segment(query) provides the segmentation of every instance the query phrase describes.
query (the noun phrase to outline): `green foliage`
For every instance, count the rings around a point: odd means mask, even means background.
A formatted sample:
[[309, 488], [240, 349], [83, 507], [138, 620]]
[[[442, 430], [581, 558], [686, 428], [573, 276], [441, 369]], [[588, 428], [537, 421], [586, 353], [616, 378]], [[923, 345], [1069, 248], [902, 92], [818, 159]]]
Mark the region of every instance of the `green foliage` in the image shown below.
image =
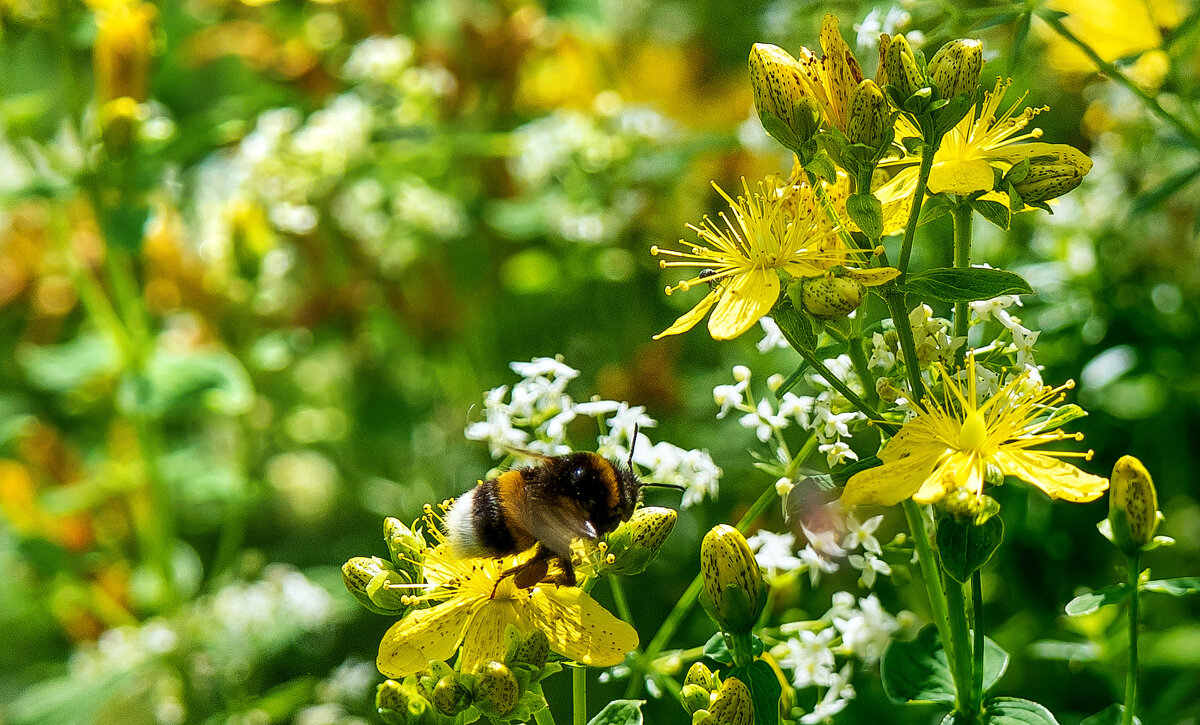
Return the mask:
[[[914, 639], [909, 641], [894, 641], [889, 644], [881, 662], [881, 672], [885, 693], [895, 702], [919, 703], [932, 702], [952, 705], [955, 701], [954, 680], [945, 651], [935, 626], [927, 624]], [[989, 639], [985, 639], [983, 686], [985, 693], [999, 680], [1008, 666], [1009, 656], [999, 645]]]

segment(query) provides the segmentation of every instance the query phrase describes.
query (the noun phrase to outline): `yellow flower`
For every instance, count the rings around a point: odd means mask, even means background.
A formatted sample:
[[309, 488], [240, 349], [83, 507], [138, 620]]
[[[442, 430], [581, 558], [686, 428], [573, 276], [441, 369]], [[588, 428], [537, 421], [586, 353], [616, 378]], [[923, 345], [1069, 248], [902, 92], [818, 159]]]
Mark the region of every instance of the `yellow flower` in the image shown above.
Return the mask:
[[[1048, 8], [1069, 15], [1061, 20], [1069, 30], [1086, 43], [1103, 59], [1110, 62], [1160, 48], [1163, 41], [1162, 30], [1178, 27], [1184, 16], [1179, 0], [1149, 0], [1145, 2], [1131, 3], [1120, 0], [1054, 0], [1047, 4]], [[1057, 71], [1069, 73], [1093, 73], [1096, 69], [1095, 64], [1076, 46], [1060, 36], [1047, 25], [1039, 24], [1034, 27], [1046, 42], [1049, 64]]]
[[462, 645], [460, 671], [471, 673], [487, 661], [502, 661], [505, 653], [505, 628], [511, 623], [524, 635], [538, 629], [546, 635], [551, 649], [567, 658], [591, 666], [613, 666], [638, 646], [638, 634], [630, 625], [613, 616], [579, 588], [543, 583], [527, 589], [517, 589], [511, 576], [500, 575], [530, 557], [530, 553], [501, 558], [455, 558], [435, 525], [427, 526], [427, 532], [440, 541], [425, 552], [422, 593], [409, 597], [409, 603], [428, 608], [417, 608], [394, 624], [382, 638], [376, 665], [385, 676], [398, 679], [425, 669], [431, 660], [449, 660]]
[[[1041, 129], [1025, 130], [1032, 119], [1047, 108], [1027, 108], [1016, 115], [1017, 109], [1025, 98], [1024, 94], [1005, 111], [999, 114], [1000, 103], [1012, 81], [998, 79], [995, 87], [954, 127], [946, 133], [936, 154], [928, 183], [929, 194], [944, 192], [962, 194], [993, 190], [994, 184], [993, 167], [1006, 171], [1023, 160], [1043, 156], [1055, 156], [1076, 167], [1084, 174], [1091, 170], [1092, 163], [1085, 154], [1066, 144], [1018, 143], [1029, 139], [1041, 138]], [[915, 189], [917, 172], [911, 165], [916, 163], [915, 159], [908, 158], [897, 161], [884, 161], [881, 166], [909, 165], [891, 180], [878, 192], [890, 196], [901, 196], [904, 189]], [[919, 136], [919, 132], [902, 116], [897, 123], [897, 137]], [[997, 195], [995, 200], [1006, 201], [1006, 195]]]
[[919, 404], [920, 412], [895, 434], [878, 454], [883, 465], [855, 474], [848, 482], [840, 500], [846, 505], [871, 504], [892, 505], [910, 497], [918, 503], [933, 503], [955, 490], [964, 490], [976, 496], [980, 495], [989, 466], [1002, 474], [1015, 476], [1043, 490], [1051, 497], [1076, 502], [1090, 501], [1100, 496], [1108, 487], [1108, 479], [1085, 473], [1060, 458], [1090, 458], [1093, 452], [1031, 451], [1032, 446], [1067, 439], [1082, 440], [1082, 434], [1068, 434], [1056, 429], [1064, 417], [1055, 415], [1055, 406], [1063, 400], [1063, 391], [1073, 387], [1073, 380], [1054, 389], [1042, 384], [1033, 370], [1027, 370], [1005, 385], [982, 405], [977, 405], [975, 361], [973, 354], [967, 362], [967, 391], [940, 366], [934, 366], [943, 382], [942, 400], [929, 395]]
[[93, 50], [93, 62], [98, 98], [102, 103], [125, 97], [138, 101], [146, 100], [150, 58], [154, 49], [152, 25], [157, 16], [157, 10], [153, 5], [132, 0], [125, 2], [98, 3], [96, 13], [97, 32]]
[[[702, 269], [698, 275], [666, 289], [668, 296], [676, 290], [685, 291], [702, 282], [712, 285], [709, 294], [655, 339], [689, 330], [716, 305], [707, 325], [714, 340], [732, 339], [744, 333], [772, 308], [780, 295], [780, 270], [793, 277], [813, 277], [852, 259], [861, 259], [867, 253], [847, 249], [811, 187], [806, 182], [775, 189], [760, 183], [758, 192], [752, 193], [743, 178], [744, 195], [735, 200], [714, 184], [718, 192], [730, 204], [731, 216], [721, 212], [722, 227], [706, 216], [702, 226], [687, 225], [699, 236], [700, 244], [685, 242], [690, 252], [652, 247], [651, 254], [669, 257], [659, 262], [662, 268], [687, 267]], [[844, 194], [849, 185], [830, 187], [829, 194]], [[866, 285], [883, 283], [888, 277], [866, 281]], [[844, 208], [845, 198], [834, 199], [834, 206]]]
[[818, 102], [829, 126], [836, 127], [845, 134], [849, 119], [851, 94], [864, 79], [862, 69], [850, 48], [840, 34], [838, 18], [831, 14], [825, 14], [820, 34], [820, 44], [824, 55], [820, 59], [808, 48], [802, 48], [797, 59], [804, 92]]

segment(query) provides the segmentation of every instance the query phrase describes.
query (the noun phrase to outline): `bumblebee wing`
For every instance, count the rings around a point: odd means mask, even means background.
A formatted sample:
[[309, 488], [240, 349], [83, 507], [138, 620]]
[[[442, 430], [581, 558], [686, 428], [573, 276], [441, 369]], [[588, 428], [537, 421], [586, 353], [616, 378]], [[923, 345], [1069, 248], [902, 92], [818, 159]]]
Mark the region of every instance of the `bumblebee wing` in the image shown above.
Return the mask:
[[595, 540], [598, 536], [595, 526], [588, 520], [586, 513], [576, 500], [565, 497], [531, 497], [524, 524], [531, 535], [550, 551], [562, 557], [570, 557], [570, 542], [576, 538]]

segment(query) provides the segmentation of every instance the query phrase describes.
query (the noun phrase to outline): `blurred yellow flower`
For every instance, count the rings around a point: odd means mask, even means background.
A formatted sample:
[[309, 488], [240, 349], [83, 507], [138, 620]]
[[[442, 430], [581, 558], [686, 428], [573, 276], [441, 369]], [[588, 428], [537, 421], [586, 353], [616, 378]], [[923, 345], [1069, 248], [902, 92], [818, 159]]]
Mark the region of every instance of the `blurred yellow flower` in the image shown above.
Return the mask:
[[460, 671], [471, 673], [484, 662], [504, 660], [506, 625], [514, 625], [523, 635], [538, 629], [547, 636], [551, 649], [567, 658], [586, 665], [604, 667], [618, 664], [640, 643], [635, 629], [611, 614], [578, 587], [562, 587], [544, 582], [528, 589], [517, 589], [511, 576], [501, 575], [528, 558], [528, 554], [499, 558], [455, 558], [444, 541], [425, 551], [422, 592], [409, 598], [412, 604], [437, 602], [427, 608], [416, 608], [393, 625], [381, 640], [376, 666], [385, 676], [398, 679], [425, 669], [431, 660], [449, 660], [462, 645]]
[[1031, 446], [1068, 439], [1081, 440], [1083, 434], [1069, 434], [1057, 429], [1063, 417], [1056, 418], [1054, 406], [1063, 401], [1063, 391], [1073, 387], [1073, 380], [1054, 389], [1042, 384], [1035, 371], [1029, 369], [1009, 382], [980, 406], [977, 402], [975, 359], [971, 355], [966, 368], [967, 390], [941, 366], [934, 366], [943, 384], [941, 401], [931, 394], [918, 404], [920, 412], [895, 434], [878, 454], [883, 464], [851, 476], [840, 499], [844, 505], [872, 504], [892, 505], [910, 497], [918, 503], [932, 503], [959, 489], [977, 497], [981, 495], [988, 468], [1017, 477], [1043, 490], [1049, 496], [1075, 502], [1093, 501], [1108, 488], [1108, 480], [1080, 470], [1059, 458], [1090, 458], [1093, 452], [1029, 451]]
[[847, 128], [850, 112], [850, 97], [854, 90], [864, 78], [862, 70], [852, 51], [840, 34], [838, 18], [831, 14], [825, 14], [819, 39], [824, 56], [820, 58], [806, 47], [802, 48], [797, 59], [800, 69], [800, 76], [805, 92], [819, 104], [828, 125], [836, 127], [844, 133]]
[[[831, 222], [810, 185], [802, 183], [774, 189], [760, 183], [758, 192], [752, 193], [743, 178], [744, 195], [734, 199], [713, 184], [729, 205], [732, 217], [721, 212], [722, 227], [706, 216], [702, 226], [687, 225], [699, 236], [700, 244], [684, 242], [689, 252], [653, 247], [650, 253], [670, 258], [659, 262], [662, 268], [682, 267], [699, 268], [699, 274], [665, 290], [668, 295], [677, 290], [685, 291], [702, 282], [711, 285], [711, 292], [655, 339], [689, 330], [716, 305], [707, 325], [714, 340], [732, 339], [744, 333], [773, 308], [781, 289], [780, 271], [794, 277], [814, 277], [852, 258], [862, 258], [866, 253], [844, 247], [837, 227]], [[830, 195], [844, 195], [849, 185], [830, 187]], [[845, 198], [833, 198], [834, 205], [844, 208]]]
[[95, 12], [97, 31], [93, 49], [93, 63], [98, 100], [102, 103], [125, 97], [138, 101], [146, 101], [149, 67], [153, 46], [152, 25], [157, 16], [157, 9], [153, 5], [135, 1], [98, 3]]
[[[1163, 40], [1162, 30], [1176, 27], [1182, 20], [1181, 4], [1176, 0], [1147, 0], [1143, 2], [1123, 2], [1119, 0], [1051, 0], [1047, 8], [1068, 14], [1062, 22], [1070, 31], [1087, 44], [1103, 59], [1110, 62], [1140, 53], [1160, 48]], [[1057, 71], [1069, 73], [1089, 73], [1096, 70], [1094, 63], [1079, 49], [1047, 26], [1038, 24], [1038, 31], [1047, 43], [1048, 64]]]

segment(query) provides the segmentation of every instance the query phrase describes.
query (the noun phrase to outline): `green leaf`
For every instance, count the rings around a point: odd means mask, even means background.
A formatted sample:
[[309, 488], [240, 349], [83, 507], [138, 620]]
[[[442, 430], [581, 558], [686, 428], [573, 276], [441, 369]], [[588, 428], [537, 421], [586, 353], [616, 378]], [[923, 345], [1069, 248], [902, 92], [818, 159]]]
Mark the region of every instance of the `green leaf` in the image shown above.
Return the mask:
[[607, 705], [594, 717], [589, 721], [588, 725], [641, 725], [643, 717], [640, 707], [646, 702], [642, 700], [614, 700]]
[[924, 225], [948, 213], [951, 207], [951, 202], [949, 197], [944, 194], [938, 194], [930, 197], [923, 203], [918, 220], [918, 225]]
[[1027, 282], [1013, 272], [997, 269], [971, 267], [966, 269], [937, 268], [910, 274], [901, 289], [925, 299], [931, 298], [948, 302], [985, 300], [1004, 295], [1033, 293]]
[[1030, 12], [1025, 12], [1020, 15], [1014, 35], [1013, 44], [1009, 60], [1008, 70], [1008, 74], [1012, 75], [1014, 71], [1018, 66], [1018, 62], [1021, 57], [1028, 35], [1030, 29], [1032, 16]]
[[1052, 713], [1046, 708], [1038, 703], [1018, 698], [1001, 697], [993, 699], [986, 704], [983, 720], [984, 725], [1060, 725]]
[[760, 111], [759, 116], [764, 129], [774, 139], [791, 150], [797, 151], [802, 144], [790, 127], [781, 119], [768, 111]]
[[1127, 597], [1126, 585], [1118, 584], [1095, 591], [1091, 591], [1073, 598], [1064, 609], [1069, 616], [1084, 616], [1092, 613], [1105, 606], [1123, 601]]
[[733, 664], [733, 657], [725, 640], [724, 635], [720, 632], [716, 632], [705, 644], [703, 650], [703, 655], [708, 658], [720, 664], [729, 665]]
[[974, 94], [962, 94], [951, 99], [941, 108], [936, 112], [934, 129], [939, 138], [961, 121], [974, 105]]
[[1181, 190], [1200, 175], [1200, 163], [1174, 174], [1161, 182], [1149, 191], [1138, 195], [1131, 208], [1132, 213], [1139, 214], [1156, 208], [1172, 195]]
[[[884, 652], [881, 663], [881, 674], [885, 692], [894, 702], [937, 702], [951, 704], [955, 703], [955, 694], [953, 676], [935, 625], [925, 625], [914, 641], [892, 641]], [[984, 691], [990, 689], [1002, 676], [1008, 664], [1008, 654], [989, 638], [985, 638], [984, 667]]]
[[175, 353], [158, 350], [152, 354], [140, 374], [127, 375], [118, 393], [118, 401], [124, 410], [159, 415], [169, 412], [193, 411], [204, 408], [226, 415], [238, 415], [249, 411], [254, 402], [254, 391], [250, 377], [235, 357], [224, 351], [197, 353]]
[[799, 312], [797, 307], [801, 302], [800, 281], [790, 284], [787, 291], [787, 297], [791, 304], [786, 303], [776, 306], [772, 311], [771, 315], [789, 344], [796, 349], [812, 350], [816, 348], [818, 340], [806, 315]]
[[820, 149], [805, 166], [806, 171], [810, 172], [828, 183], [835, 183], [836, 179], [837, 171], [828, 153], [825, 149]]
[[1193, 593], [1200, 592], [1200, 577], [1183, 577], [1170, 579], [1148, 581], [1139, 588], [1144, 591], [1164, 593], [1177, 597]]
[[[1111, 705], [1104, 710], [1082, 721], [1079, 725], [1122, 725], [1125, 710], [1123, 705], [1118, 703]], [[1135, 715], [1133, 719], [1134, 725], [1141, 725], [1141, 720]]]
[[983, 200], [976, 200], [971, 202], [971, 206], [982, 216], [989, 222], [1003, 230], [1009, 230], [1011, 219], [1011, 213], [1007, 206], [997, 201]]
[[1094, 642], [1075, 642], [1059, 640], [1039, 640], [1029, 644], [1028, 651], [1034, 658], [1070, 662], [1090, 662], [1097, 661], [1100, 657], [1100, 649]]
[[782, 691], [781, 684], [769, 664], [763, 660], [759, 659], [744, 667], [734, 668], [729, 675], [742, 681], [747, 686], [751, 693], [755, 711], [754, 725], [778, 725], [779, 701]]
[[1015, 11], [1009, 11], [981, 20], [970, 28], [971, 31], [977, 31], [1005, 25], [1017, 18], [1022, 14]]
[[883, 232], [882, 206], [880, 201], [871, 194], [854, 194], [847, 198], [847, 212], [851, 218], [871, 240], [879, 239]]
[[992, 556], [1003, 540], [1004, 526], [999, 516], [992, 516], [980, 525], [959, 522], [953, 518], [944, 518], [938, 524], [936, 536], [937, 545], [943, 568], [947, 575], [959, 583], [966, 583], [974, 572], [980, 569]]
[[110, 337], [100, 334], [81, 334], [68, 342], [46, 346], [24, 345], [17, 348], [16, 355], [19, 362], [25, 369], [29, 382], [33, 387], [57, 394], [69, 393], [88, 386], [102, 385], [105, 379], [115, 376], [120, 370], [122, 365], [121, 355]]
[[1014, 184], [1020, 183], [1027, 177], [1031, 167], [1031, 163], [1029, 158], [1024, 158], [1007, 171], [1002, 177], [1004, 181]]

